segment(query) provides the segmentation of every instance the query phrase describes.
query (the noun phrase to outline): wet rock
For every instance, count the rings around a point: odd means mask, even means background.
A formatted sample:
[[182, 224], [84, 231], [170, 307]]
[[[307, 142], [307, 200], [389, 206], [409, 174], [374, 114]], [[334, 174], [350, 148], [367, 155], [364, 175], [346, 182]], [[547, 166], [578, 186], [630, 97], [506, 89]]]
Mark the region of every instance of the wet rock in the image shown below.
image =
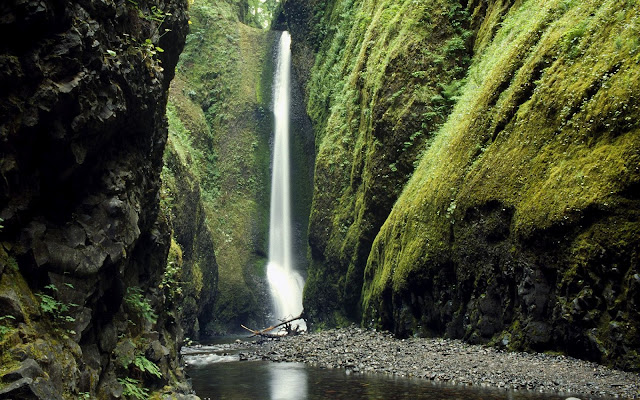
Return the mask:
[[[0, 213], [3, 217], [2, 246], [17, 263], [29, 289], [20, 284], [0, 294], [0, 310], [15, 317], [17, 326], [4, 344], [16, 345], [9, 352], [14, 359], [22, 361], [21, 367], [4, 375], [3, 398], [58, 399], [62, 393], [90, 392], [93, 398], [120, 398], [123, 390], [115, 375], [112, 357], [120, 337], [142, 334], [140, 324], [132, 334], [121, 306], [125, 287], [135, 285], [145, 291], [159, 282], [165, 262], [169, 227], [157, 218], [159, 177], [167, 134], [165, 111], [168, 89], [188, 28], [185, 2], [181, 0], [155, 0], [143, 10], [147, 13], [152, 5], [166, 14], [161, 24], [168, 34], [153, 38], [165, 51], [152, 59], [131, 50], [131, 43], [159, 29], [159, 21], [149, 21], [132, 3], [99, 0], [5, 0], [0, 7], [0, 29], [4, 37], [14, 38], [0, 46], [0, 175]], [[61, 315], [41, 314], [36, 294], [49, 284], [56, 286], [55, 300], [70, 308]], [[169, 360], [170, 350], [157, 343], [152, 345], [152, 355], [174, 368], [179, 360]], [[179, 342], [178, 334], [164, 332], [154, 339], [166, 343]], [[130, 347], [123, 345], [118, 351], [130, 356]], [[14, 271], [3, 266], [3, 277]], [[54, 325], [57, 333], [47, 332]]]
[[160, 340], [154, 340], [150, 345], [148, 351], [147, 349], [146, 355], [148, 359], [154, 362], [159, 362], [163, 358], [169, 355], [169, 350], [158, 341]]
[[30, 378], [22, 378], [21, 380], [15, 381], [11, 383], [5, 387], [0, 389], [0, 396], [4, 396], [4, 398], [28, 398], [29, 395], [34, 396], [33, 392], [30, 386], [34, 381]]
[[47, 380], [41, 377], [34, 379], [25, 377], [11, 383], [0, 390], [0, 398], [15, 399], [27, 399], [50, 400], [62, 400], [62, 398], [57, 392], [52, 384]]
[[99, 332], [99, 345], [101, 350], [106, 353], [109, 353], [115, 348], [118, 338], [117, 332], [115, 326], [108, 324]]
[[114, 350], [114, 353], [119, 363], [123, 365], [128, 365], [135, 359], [136, 353], [136, 347], [132, 340], [126, 339], [117, 344]]
[[16, 381], [25, 378], [35, 379], [36, 378], [45, 376], [44, 372], [35, 360], [31, 359], [26, 359], [20, 363], [20, 366], [16, 369], [8, 372], [1, 376], [1, 380], [6, 383]]
[[99, 369], [101, 364], [101, 357], [100, 352], [96, 344], [92, 344], [87, 346], [83, 348], [82, 354], [82, 358], [85, 364], [94, 369]]
[[116, 377], [113, 371], [109, 371], [100, 381], [99, 385], [97, 390], [99, 398], [121, 398], [123, 391], [122, 385], [118, 382]]
[[19, 298], [14, 290], [9, 289], [4, 291], [0, 292], [0, 310], [2, 310], [3, 315], [9, 315], [14, 317], [16, 322], [24, 322], [24, 316]]
[[637, 398], [640, 391], [640, 381], [637, 374], [609, 369], [590, 362], [577, 360], [570, 357], [511, 352], [469, 344], [456, 340], [412, 338], [400, 341], [387, 333], [362, 330], [358, 328], [348, 328], [254, 343], [234, 344], [238, 348], [252, 348], [254, 357], [279, 362], [285, 361], [302, 362], [326, 368], [343, 368], [353, 374], [362, 372], [392, 374], [398, 376], [410, 376], [453, 384], [496, 387], [550, 393], [572, 393]]

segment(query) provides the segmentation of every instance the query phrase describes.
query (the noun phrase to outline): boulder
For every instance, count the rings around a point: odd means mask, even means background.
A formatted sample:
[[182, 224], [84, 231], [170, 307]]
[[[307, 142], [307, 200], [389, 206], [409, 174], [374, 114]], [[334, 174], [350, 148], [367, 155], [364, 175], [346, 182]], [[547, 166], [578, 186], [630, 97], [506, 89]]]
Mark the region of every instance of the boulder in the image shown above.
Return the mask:
[[21, 362], [19, 367], [4, 374], [1, 376], [0, 380], [5, 383], [17, 381], [26, 378], [34, 379], [38, 377], [44, 377], [45, 373], [36, 361], [30, 358]]

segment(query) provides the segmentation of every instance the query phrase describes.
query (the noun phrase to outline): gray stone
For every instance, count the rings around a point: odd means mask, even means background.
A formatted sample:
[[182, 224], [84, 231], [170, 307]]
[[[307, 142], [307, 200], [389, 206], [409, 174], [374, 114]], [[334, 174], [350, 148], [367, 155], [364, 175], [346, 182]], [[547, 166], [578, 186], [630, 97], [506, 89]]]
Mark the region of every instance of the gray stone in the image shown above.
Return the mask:
[[0, 389], [0, 397], [8, 399], [17, 398], [15, 399], [24, 398], [28, 398], [29, 394], [33, 395], [33, 391], [31, 390], [30, 386], [34, 379], [28, 378], [23, 378], [13, 382], [3, 388]]
[[20, 300], [14, 290], [10, 288], [1, 292], [0, 293], [0, 310], [2, 310], [2, 315], [10, 315], [14, 317], [16, 322], [24, 322], [24, 315], [22, 309]]
[[161, 344], [158, 340], [154, 340], [150, 345], [146, 353], [146, 354], [150, 361], [158, 362], [164, 357], [168, 356], [170, 352], [166, 347]]
[[99, 335], [99, 346], [102, 351], [106, 353], [110, 353], [115, 347], [118, 339], [117, 332], [115, 328], [112, 324], [107, 324], [100, 330]]
[[1, 376], [1, 380], [6, 383], [16, 381], [25, 378], [35, 379], [36, 378], [45, 376], [44, 372], [37, 362], [32, 359], [26, 359], [20, 363], [20, 366], [16, 369], [8, 372]]
[[136, 354], [136, 347], [132, 340], [128, 339], [118, 343], [115, 348], [114, 353], [118, 361], [123, 365], [127, 365], [132, 362], [135, 358]]
[[[636, 398], [640, 385], [636, 374], [607, 369], [591, 363], [563, 356], [553, 356], [544, 354], [508, 352], [453, 340], [412, 338], [404, 340], [397, 340], [387, 334], [348, 328], [337, 331], [333, 330], [255, 343], [235, 343], [219, 349], [220, 352], [233, 349], [244, 354], [248, 360], [261, 359], [276, 361], [303, 362], [326, 368], [347, 368], [353, 373], [357, 371], [388, 373], [400, 376], [412, 376], [439, 381], [452, 381], [469, 384], [531, 390], [536, 392], [589, 394], [594, 393], [604, 396], [628, 398]], [[190, 364], [189, 351], [183, 351], [186, 363]]]
[[54, 385], [47, 379], [39, 377], [34, 380], [30, 386], [34, 394], [41, 400], [62, 400], [62, 397], [56, 389]]
[[91, 344], [83, 348], [82, 354], [82, 358], [85, 364], [91, 368], [95, 369], [99, 369], [101, 365], [101, 357], [100, 352], [96, 344]]
[[62, 400], [62, 398], [50, 381], [42, 377], [38, 377], [35, 379], [25, 377], [11, 383], [0, 390], [0, 398], [11, 399], [26, 399], [49, 400]]

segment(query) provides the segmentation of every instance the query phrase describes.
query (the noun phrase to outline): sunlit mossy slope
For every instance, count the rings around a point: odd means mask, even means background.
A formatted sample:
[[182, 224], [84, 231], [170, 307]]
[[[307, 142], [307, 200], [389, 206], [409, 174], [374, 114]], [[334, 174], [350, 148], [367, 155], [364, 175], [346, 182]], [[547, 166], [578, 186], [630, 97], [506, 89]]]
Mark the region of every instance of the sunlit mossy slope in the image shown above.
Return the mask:
[[305, 305], [317, 322], [339, 323], [345, 316], [364, 325], [389, 329], [401, 335], [443, 335], [520, 349], [560, 351], [630, 369], [640, 369], [639, 313], [640, 187], [640, 4], [636, 1], [579, 1], [573, 0], [460, 2], [443, 0], [421, 1], [350, 0], [321, 2], [286, 1], [283, 11], [292, 30], [307, 34], [296, 54], [316, 53], [315, 64], [307, 68], [308, 110], [318, 129], [314, 204], [310, 228], [313, 264], [305, 294]]
[[[295, 65], [300, 76], [307, 78], [307, 110], [315, 125], [317, 153], [313, 205], [310, 220], [310, 244], [313, 259], [305, 291], [306, 310], [316, 322], [341, 323], [360, 315], [360, 289], [363, 282], [364, 268], [373, 240], [389, 213], [393, 204], [413, 170], [420, 153], [449, 113], [469, 61], [468, 52], [472, 33], [466, 28], [470, 18], [459, 4], [446, 1], [436, 1], [426, 5], [421, 2], [407, 1], [358, 2], [350, 1], [298, 3], [289, 1], [283, 4], [294, 40]], [[319, 52], [310, 71], [306, 70], [301, 54], [307, 54], [309, 50]], [[295, 21], [304, 19], [307, 14], [312, 14], [304, 23], [309, 28], [303, 32]]]

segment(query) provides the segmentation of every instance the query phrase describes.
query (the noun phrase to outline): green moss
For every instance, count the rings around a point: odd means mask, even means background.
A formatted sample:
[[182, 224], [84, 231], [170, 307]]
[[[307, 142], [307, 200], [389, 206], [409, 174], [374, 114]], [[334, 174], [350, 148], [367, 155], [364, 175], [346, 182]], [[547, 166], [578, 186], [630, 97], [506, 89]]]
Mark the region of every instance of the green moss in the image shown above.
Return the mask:
[[181, 267], [183, 263], [183, 254], [182, 250], [179, 245], [175, 240], [174, 238], [171, 238], [171, 243], [169, 251], [168, 259], [168, 263], [174, 263], [179, 267]]
[[[0, 377], [11, 371], [16, 369], [20, 367], [20, 362], [14, 359], [11, 355], [7, 348], [7, 351], [3, 351], [0, 355]], [[0, 381], [0, 389], [2, 389], [9, 384], [4, 382]]]
[[[343, 315], [358, 321], [360, 313], [360, 294], [366, 261], [374, 238], [414, 167], [414, 163], [444, 119], [456, 98], [458, 86], [454, 82], [463, 78], [469, 59], [469, 33], [465, 28], [469, 17], [456, 1], [437, 1], [426, 4], [410, 1], [335, 1], [329, 13], [324, 9], [323, 22], [328, 29], [328, 35], [321, 45], [308, 86], [309, 100], [307, 110], [315, 125], [317, 150], [315, 188], [310, 224], [310, 233], [314, 256], [322, 260], [317, 265], [325, 272], [318, 272], [324, 277], [317, 282], [342, 280], [338, 293], [333, 293]], [[439, 67], [432, 68], [437, 58]]]
[[[244, 17], [238, 18], [239, 5], [226, 2], [195, 2], [191, 8], [192, 28], [178, 66], [176, 79], [172, 84], [168, 108], [170, 152], [176, 153], [180, 169], [188, 171], [201, 191], [200, 196], [212, 240], [215, 245], [215, 257], [218, 265], [219, 291], [214, 311], [208, 312], [216, 315], [219, 328], [226, 330], [240, 327], [237, 319], [264, 314], [252, 288], [256, 264], [266, 252], [268, 230], [270, 149], [269, 144], [272, 125], [270, 109], [273, 68], [272, 53], [276, 38], [274, 33], [253, 28], [243, 24]], [[204, 290], [206, 272], [198, 254], [194, 254], [192, 266], [195, 294]], [[166, 187], [171, 192], [180, 191], [184, 183], [168, 177]], [[169, 171], [169, 175], [175, 175], [175, 171]], [[164, 157], [169, 162], [170, 154]]]
[[[455, 273], [479, 271], [480, 267], [459, 259], [457, 253], [463, 243], [453, 233], [479, 230], [471, 224], [470, 215], [489, 204], [514, 212], [506, 231], [506, 239], [517, 245], [514, 252], [494, 247], [484, 250], [496, 253], [501, 260], [515, 259], [525, 263], [533, 257], [539, 258], [550, 277], [558, 275], [564, 295], [578, 296], [575, 281], [599, 275], [597, 264], [606, 250], [606, 261], [625, 271], [632, 265], [631, 254], [638, 238], [637, 203], [631, 192], [638, 187], [640, 152], [638, 110], [630, 105], [640, 92], [639, 68], [632, 49], [638, 26], [638, 10], [623, 3], [587, 1], [575, 8], [565, 1], [547, 2], [524, 1], [510, 8], [500, 26], [483, 28], [496, 33], [491, 39], [482, 38], [482, 51], [476, 53], [457, 103], [447, 121], [424, 154], [420, 163], [376, 238], [366, 267], [363, 300], [366, 318], [373, 319], [392, 298], [384, 293], [391, 290], [396, 298], [403, 298], [418, 289], [411, 285], [417, 276], [430, 275], [447, 265], [453, 265]], [[511, 328], [514, 346], [525, 343], [517, 338], [518, 325], [514, 323]], [[452, 292], [452, 301], [467, 296], [464, 292]], [[620, 285], [620, 278], [609, 276], [613, 286]], [[499, 261], [495, 268], [506, 268], [506, 261]], [[628, 299], [618, 301], [628, 307]], [[607, 218], [610, 212], [620, 217]], [[455, 323], [448, 319], [440, 323]]]

